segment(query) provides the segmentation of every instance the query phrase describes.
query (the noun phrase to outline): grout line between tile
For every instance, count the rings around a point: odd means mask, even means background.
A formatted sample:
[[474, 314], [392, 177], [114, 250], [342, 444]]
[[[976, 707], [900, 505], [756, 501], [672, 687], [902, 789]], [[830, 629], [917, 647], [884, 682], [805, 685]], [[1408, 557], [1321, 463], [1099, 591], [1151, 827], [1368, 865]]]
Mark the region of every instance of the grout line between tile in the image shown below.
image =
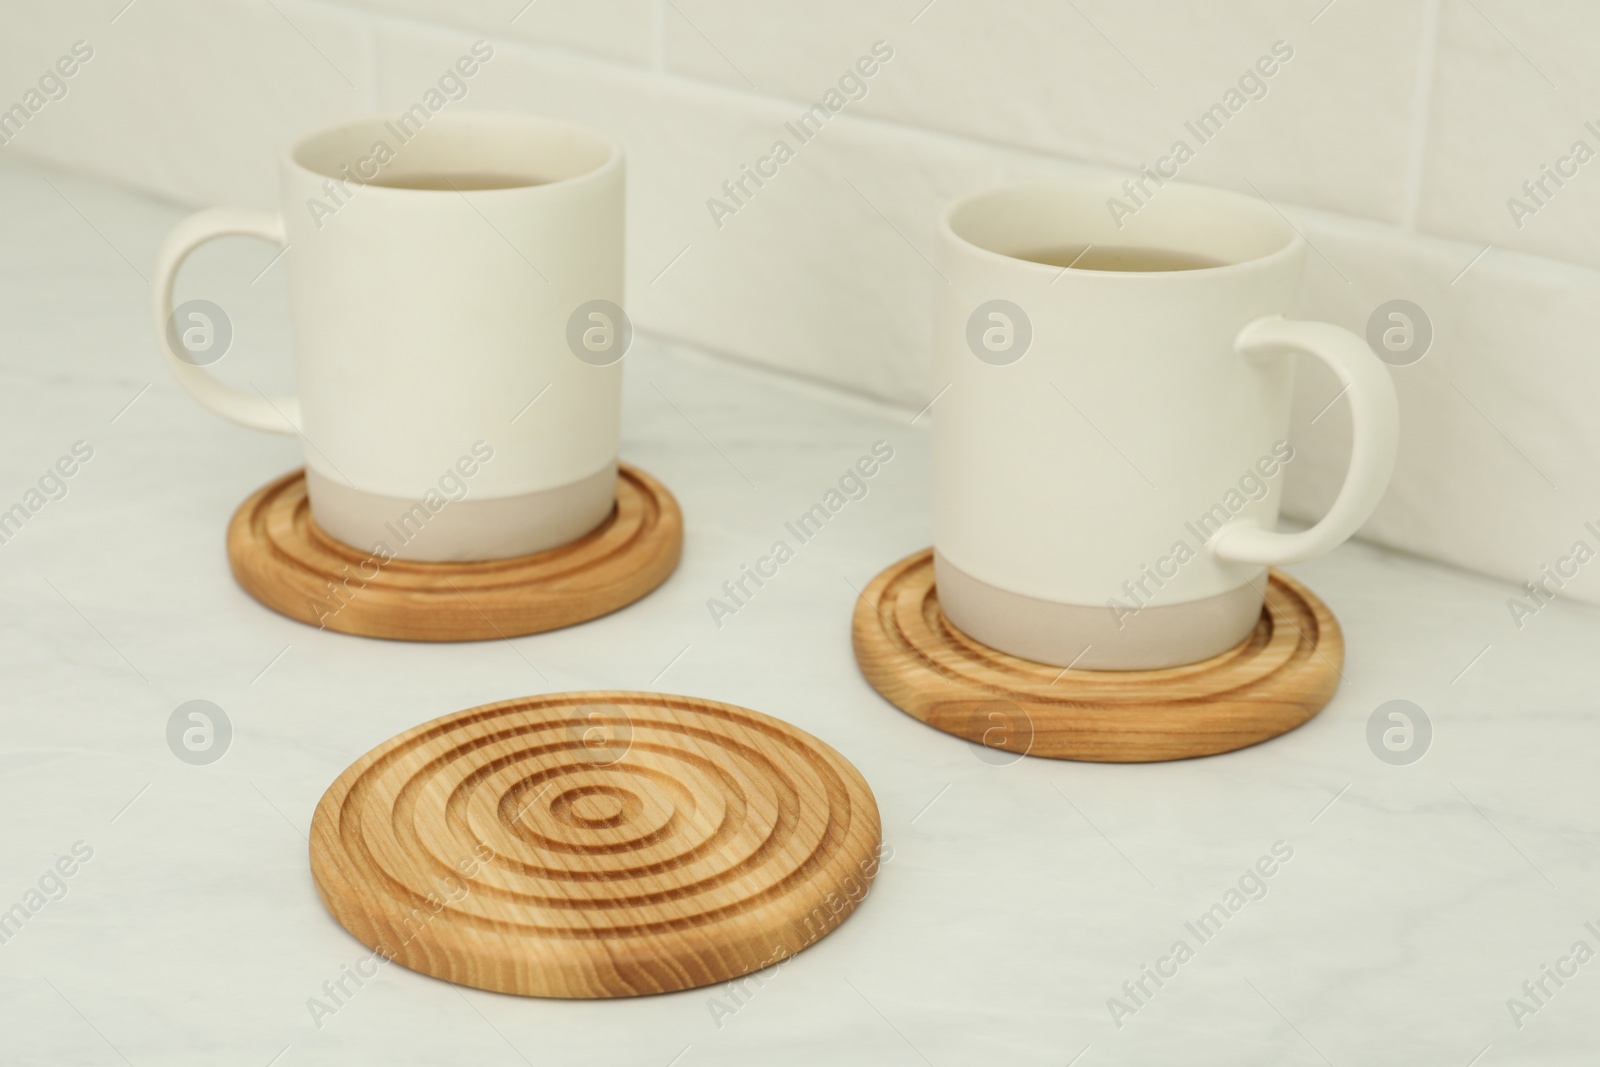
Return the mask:
[[[371, 24], [375, 37], [378, 28], [387, 27], [416, 33], [464, 35], [483, 34], [493, 38], [497, 47], [530, 57], [556, 58], [573, 63], [589, 63], [644, 83], [662, 82], [714, 99], [802, 109], [810, 102], [676, 73], [665, 68], [664, 15], [657, 27], [662, 40], [659, 70], [652, 61], [648, 65], [547, 42], [533, 42], [411, 16], [356, 7], [347, 0], [301, 0], [305, 3], [358, 15]], [[882, 130], [896, 136], [913, 138], [927, 145], [969, 151], [978, 148], [1001, 154], [994, 162], [1002, 171], [997, 177], [1015, 177], [1021, 169], [1127, 175], [1134, 169], [1117, 161], [1051, 153], [1036, 148], [971, 136], [867, 114], [840, 114], [835, 120], [843, 127], [854, 127], [862, 131]], [[1424, 0], [1423, 59], [1426, 75], [1419, 71], [1415, 107], [1423, 110], [1415, 117], [1403, 194], [1404, 203], [1410, 203], [1421, 190], [1421, 157], [1424, 149], [1427, 100], [1431, 94], [1432, 61], [1440, 0]], [[1364, 215], [1351, 215], [1324, 207], [1289, 202], [1285, 206], [1302, 218], [1308, 212], [1411, 232], [1414, 227]], [[667, 0], [652, 0], [653, 10], [664, 13]]]
[[[590, 63], [647, 80], [658, 80], [714, 97], [794, 108], [797, 113], [817, 102], [677, 73], [666, 67], [663, 18], [661, 67], [657, 69], [653, 62], [639, 63], [554, 42], [533, 42], [468, 26], [436, 22], [422, 18], [355, 6], [348, 0], [300, 0], [304, 4], [335, 10], [367, 20], [374, 28], [382, 26], [421, 33], [487, 37], [497, 46], [532, 57], [558, 57], [570, 62]], [[969, 150], [975, 146], [1010, 154], [1020, 161], [1057, 167], [1078, 167], [1121, 176], [1136, 173], [1136, 161], [1111, 161], [1066, 154], [1052, 154], [1036, 148], [860, 113], [836, 115], [836, 121], [922, 138], [932, 143]], [[665, 0], [653, 0], [664, 9]]]
[[639, 333], [662, 345], [672, 356], [688, 363], [732, 374], [839, 408], [927, 432], [929, 422], [913, 422], [914, 409], [850, 387], [807, 376], [799, 372], [770, 365], [744, 356], [713, 348], [703, 341], [640, 328]]

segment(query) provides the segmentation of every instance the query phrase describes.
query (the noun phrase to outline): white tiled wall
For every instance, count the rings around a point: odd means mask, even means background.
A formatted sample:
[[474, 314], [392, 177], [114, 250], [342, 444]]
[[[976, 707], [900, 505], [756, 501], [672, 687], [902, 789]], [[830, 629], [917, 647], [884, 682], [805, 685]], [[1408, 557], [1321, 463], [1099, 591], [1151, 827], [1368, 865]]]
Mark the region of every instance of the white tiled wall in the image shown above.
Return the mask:
[[[496, 48], [459, 107], [508, 108], [568, 117], [612, 132], [629, 151], [629, 304], [638, 325], [734, 357], [918, 410], [937, 392], [928, 351], [933, 219], [948, 199], [999, 180], [1042, 173], [1134, 168], [1158, 156], [1276, 46], [1272, 76], [1245, 84], [1250, 100], [1183, 170], [1184, 178], [1260, 194], [1300, 219], [1315, 249], [1301, 312], [1362, 330], [1371, 310], [1391, 297], [1413, 299], [1431, 315], [1437, 339], [1423, 362], [1395, 370], [1406, 422], [1396, 482], [1365, 534], [1388, 544], [1521, 581], [1566, 550], [1600, 509], [1593, 471], [1600, 462], [1600, 368], [1590, 356], [1600, 317], [1600, 159], [1561, 164], [1570, 174], [1532, 198], [1521, 188], [1585, 144], [1600, 155], [1600, 8], [1574, 0], [1520, 6], [1508, 0], [1012, 0], [532, 0], [71, 0], [0, 14], [0, 107], [19, 97], [77, 39], [91, 43], [95, 55], [4, 149], [8, 152], [127, 182], [188, 203], [273, 203], [277, 149], [304, 131], [355, 113], [398, 110], [414, 101], [476, 38]], [[1308, 364], [1301, 375], [1295, 425], [1306, 458], [1290, 485], [1290, 511], [1315, 516], [1342, 478], [1349, 423], [1324, 372]], [[893, 55], [846, 89], [855, 99], [733, 215], [714, 220], [706, 201], [761, 153], [874, 48]], [[1600, 582], [1566, 593], [1600, 603]]]
[[[1600, 65], [1600, 6], [1580, 0], [1561, 0], [1535, 5], [1450, 0], [1442, 9], [1420, 221], [1424, 231], [1483, 245], [1518, 249], [1600, 267]], [[1554, 167], [1581, 139], [1596, 156], [1587, 165], [1564, 164], [1578, 173], [1558, 186], [1550, 179], [1535, 200], [1522, 190], [1523, 182], [1540, 179], [1543, 166]], [[1533, 214], [1512, 211], [1507, 202], [1518, 197]]]

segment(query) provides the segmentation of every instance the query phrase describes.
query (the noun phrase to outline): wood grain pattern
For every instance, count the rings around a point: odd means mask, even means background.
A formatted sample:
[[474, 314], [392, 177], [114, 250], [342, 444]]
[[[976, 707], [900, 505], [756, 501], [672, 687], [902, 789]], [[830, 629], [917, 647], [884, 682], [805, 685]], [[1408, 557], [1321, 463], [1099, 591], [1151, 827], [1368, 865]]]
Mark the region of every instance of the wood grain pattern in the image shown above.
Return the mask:
[[530, 697], [479, 707], [434, 720], [387, 741], [358, 760], [333, 783], [315, 810], [310, 843], [311, 870], [325, 906], [357, 939], [407, 967], [461, 984], [508, 993], [567, 998], [615, 997], [671, 991], [717, 983], [770, 966], [834, 930], [863, 898], [877, 870], [881, 828], [874, 797], [860, 773], [833, 749], [790, 724], [747, 709], [700, 699], [645, 693], [598, 691]]
[[1344, 650], [1341, 628], [1326, 605], [1289, 576], [1272, 571], [1261, 618], [1253, 633], [1237, 647], [1199, 663], [1151, 671], [1062, 670], [989, 649], [955, 628], [938, 608], [931, 549], [902, 559], [876, 577], [859, 598], [853, 616], [853, 643], [858, 663], [869, 682], [893, 704], [931, 726], [992, 749], [1051, 758], [1103, 762], [1147, 762], [1211, 755], [1252, 745], [1287, 732], [1313, 717], [1331, 698], [1339, 682]]
[[682, 515], [672, 494], [649, 474], [624, 464], [619, 471], [616, 509], [599, 527], [569, 544], [531, 555], [483, 562], [451, 563], [384, 561], [327, 535], [312, 518], [303, 471], [296, 471], [260, 489], [241, 505], [230, 522], [226, 545], [233, 573], [241, 586], [263, 604], [295, 620], [354, 635], [416, 641], [470, 641], [539, 633], [596, 618], [640, 599], [669, 577], [682, 554]]

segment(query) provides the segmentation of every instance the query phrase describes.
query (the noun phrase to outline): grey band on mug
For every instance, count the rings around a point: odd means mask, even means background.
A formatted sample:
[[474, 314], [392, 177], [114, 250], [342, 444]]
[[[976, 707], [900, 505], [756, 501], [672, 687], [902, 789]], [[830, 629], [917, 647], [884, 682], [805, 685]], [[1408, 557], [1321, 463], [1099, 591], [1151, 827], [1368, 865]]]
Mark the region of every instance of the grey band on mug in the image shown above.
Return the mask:
[[614, 508], [617, 468], [614, 462], [596, 473], [562, 486], [515, 496], [477, 498], [469, 494], [460, 500], [448, 500], [434, 512], [424, 502], [370, 493], [341, 484], [307, 468], [307, 486], [313, 517], [327, 534], [365, 552], [382, 543], [395, 558], [417, 561], [454, 562], [514, 557], [557, 547], [579, 538], [603, 522]]
[[1105, 605], [1079, 605], [1058, 603], [1008, 591], [979, 580], [951, 564], [935, 551], [935, 578], [939, 604], [947, 619], [968, 636], [992, 648], [1025, 659], [1054, 666], [1096, 670], [1138, 670], [1163, 668], [1201, 661], [1232, 648], [1246, 638], [1259, 620], [1263, 595], [1248, 584], [1222, 594], [1177, 604], [1148, 606], [1121, 620]]

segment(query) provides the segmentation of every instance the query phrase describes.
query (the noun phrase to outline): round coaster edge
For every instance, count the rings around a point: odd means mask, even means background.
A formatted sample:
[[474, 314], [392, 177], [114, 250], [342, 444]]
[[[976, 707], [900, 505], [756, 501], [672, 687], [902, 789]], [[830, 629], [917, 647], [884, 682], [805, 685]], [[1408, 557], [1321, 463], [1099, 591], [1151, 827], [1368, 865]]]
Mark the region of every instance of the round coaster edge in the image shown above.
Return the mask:
[[[544, 632], [597, 619], [641, 599], [667, 580], [681, 561], [684, 529], [681, 509], [671, 491], [649, 472], [627, 463], [619, 464], [619, 493], [635, 492], [653, 504], [654, 520], [632, 532], [623, 552], [604, 552], [594, 546], [618, 514], [574, 542], [523, 557], [453, 564], [395, 560], [379, 564], [379, 573], [366, 581], [348, 574], [349, 566], [321, 558], [305, 536], [289, 547], [259, 529], [272, 518], [263, 509], [301, 506], [293, 494], [303, 495], [304, 468], [284, 474], [252, 492], [230, 517], [226, 538], [230, 570], [239, 586], [262, 605], [298, 622], [355, 636], [404, 641], [443, 642], [486, 640]], [[533, 571], [572, 551], [589, 551], [592, 558], [549, 579], [534, 578], [487, 591], [469, 586], [470, 598], [452, 580], [490, 572], [504, 575], [520, 567]], [[437, 573], [450, 588], [424, 589], [382, 583], [383, 568], [400, 564], [407, 575]], [[343, 545], [316, 528], [315, 537], [363, 558], [360, 549]], [[304, 523], [315, 526], [308, 511]]]
[[[1262, 619], [1246, 646], [1264, 626], [1276, 626], [1274, 612], [1300, 606], [1318, 631], [1309, 643], [1304, 633], [1284, 666], [1259, 682], [1225, 685], [1228, 651], [1200, 664], [1166, 669], [1183, 676], [1175, 681], [1189, 689], [1214, 666], [1219, 688], [1212, 694], [1160, 692], [1153, 683], [1145, 695], [1134, 692], [1109, 703], [1084, 692], [1126, 681], [1154, 683], [1164, 672], [1085, 671], [1077, 693], [1061, 672], [989, 649], [985, 664], [966, 664], [953, 644], [922, 649], [897, 620], [903, 605], [884, 602], [889, 589], [900, 581], [914, 582], [915, 610], [936, 613], [943, 628], [958, 633], [937, 608], [930, 549], [921, 549], [883, 568], [859, 595], [852, 616], [852, 648], [863, 677], [891, 704], [926, 725], [987, 748], [1041, 757], [1096, 762], [1155, 762], [1220, 754], [1257, 744], [1301, 726], [1330, 701], [1337, 688], [1344, 657], [1343, 631], [1329, 607], [1297, 579], [1273, 570]], [[1039, 693], [1036, 677], [1018, 678], [1016, 687], [1006, 687], [1003, 672], [1008, 661], [1055, 677], [1048, 694]], [[1012, 745], [1013, 730], [984, 729], [978, 713], [993, 704], [1018, 721], [1020, 740]], [[996, 732], [1008, 742], [997, 745], [986, 739]], [[1285, 609], [1283, 595], [1294, 598]]]
[[[871, 788], [857, 766], [826, 742], [797, 725], [753, 709], [702, 698], [620, 690], [595, 690], [519, 697], [456, 711], [410, 728], [375, 745], [349, 764], [320, 797], [313, 820], [310, 852], [313, 877], [324, 906], [346, 930], [371, 949], [413, 969], [454, 982], [523, 995], [583, 998], [640, 995], [715, 984], [757, 971], [797, 953], [837, 928], [862, 903], [876, 875], [882, 843], [881, 815]], [[501, 950], [480, 948], [500, 942], [477, 929], [466, 939], [481, 945], [470, 966], [461, 966], [459, 948], [449, 966], [440, 963], [451, 955], [443, 917], [423, 924], [390, 954], [407, 915], [405, 899], [386, 894], [387, 905], [371, 907], [371, 896], [346, 867], [351, 862], [342, 840], [345, 809], [357, 784], [378, 763], [431, 733], [447, 737], [455, 724], [497, 714], [562, 709], [574, 712], [589, 704], [660, 708], [692, 724], [694, 717], [710, 711], [734, 736], [751, 721], [809, 759], [818, 760], [839, 778], [848, 806], [848, 820], [828, 856], [807, 858], [787, 879], [809, 870], [802, 884], [782, 891], [771, 901], [735, 908], [728, 916], [658, 934], [624, 935], [605, 939], [603, 967], [596, 957], [564, 962], [549, 938], [511, 939]], [[664, 956], [654, 938], [705, 945], [680, 957]], [[602, 983], [606, 991], [572, 992], [572, 988]], [[517, 974], [521, 988], [507, 987], [508, 974]], [[803, 894], [804, 910], [796, 910], [794, 893]], [[743, 967], [723, 967], [727, 960], [743, 961]]]

